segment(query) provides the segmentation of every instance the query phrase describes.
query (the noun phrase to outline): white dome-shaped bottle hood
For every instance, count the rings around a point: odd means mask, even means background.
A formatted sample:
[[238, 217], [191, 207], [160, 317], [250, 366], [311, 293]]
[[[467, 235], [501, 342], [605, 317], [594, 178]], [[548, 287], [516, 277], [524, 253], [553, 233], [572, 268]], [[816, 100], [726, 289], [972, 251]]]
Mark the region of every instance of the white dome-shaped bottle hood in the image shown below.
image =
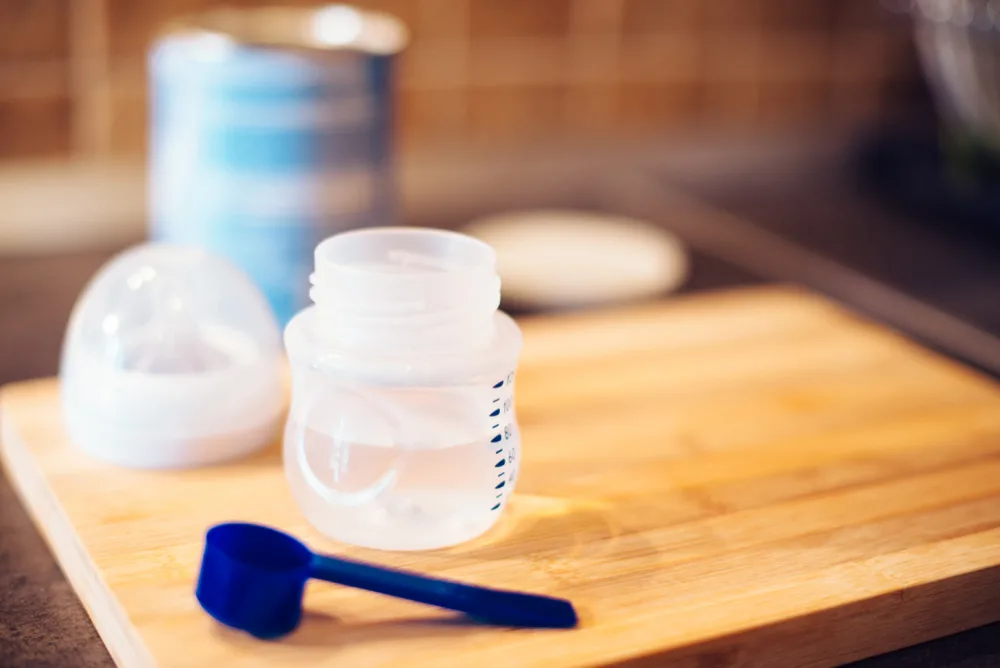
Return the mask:
[[118, 464], [143, 468], [165, 468], [199, 466], [243, 455], [265, 446], [277, 436], [283, 407], [280, 330], [265, 300], [247, 276], [227, 261], [201, 249], [163, 244], [146, 244], [121, 253], [103, 266], [81, 294], [73, 310], [63, 346], [60, 375], [64, 420], [73, 443], [88, 453]]

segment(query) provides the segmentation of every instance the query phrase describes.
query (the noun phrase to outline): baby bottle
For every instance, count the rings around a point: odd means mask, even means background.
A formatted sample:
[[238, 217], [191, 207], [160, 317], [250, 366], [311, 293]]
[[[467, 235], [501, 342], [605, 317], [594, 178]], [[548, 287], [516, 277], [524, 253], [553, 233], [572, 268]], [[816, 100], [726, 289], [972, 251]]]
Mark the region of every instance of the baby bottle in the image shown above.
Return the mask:
[[492, 247], [456, 232], [421, 228], [373, 228], [340, 234], [326, 239], [316, 249], [310, 296], [313, 304], [296, 315], [285, 329], [285, 343], [292, 370], [292, 399], [284, 440], [284, 467], [294, 496], [308, 520], [326, 536], [347, 543], [385, 550], [415, 550], [439, 548], [467, 541], [487, 531], [498, 519], [516, 482], [519, 462], [519, 435], [513, 404], [514, 376], [522, 341], [520, 330], [511, 318], [499, 310], [500, 286]]

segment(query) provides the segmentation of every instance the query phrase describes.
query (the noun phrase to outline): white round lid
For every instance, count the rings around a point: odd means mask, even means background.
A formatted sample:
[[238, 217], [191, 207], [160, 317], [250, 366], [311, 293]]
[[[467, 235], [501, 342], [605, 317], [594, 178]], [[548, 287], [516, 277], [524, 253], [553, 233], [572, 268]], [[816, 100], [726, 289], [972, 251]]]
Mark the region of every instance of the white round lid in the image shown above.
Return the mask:
[[81, 294], [73, 310], [64, 341], [60, 373], [63, 413], [72, 443], [91, 454], [124, 465], [140, 467], [184, 467], [210, 463], [254, 451], [274, 439], [284, 403], [281, 369], [281, 346], [278, 325], [260, 291], [243, 272], [223, 258], [197, 248], [154, 243], [137, 246], [114, 257], [102, 267]]
[[689, 264], [686, 248], [676, 236], [656, 225], [627, 217], [572, 210], [540, 209], [513, 212], [481, 218], [470, 223], [463, 231], [491, 245], [495, 249], [504, 298], [520, 306], [539, 308], [562, 308], [604, 304], [633, 300], [668, 293], [680, 287], [688, 276]]

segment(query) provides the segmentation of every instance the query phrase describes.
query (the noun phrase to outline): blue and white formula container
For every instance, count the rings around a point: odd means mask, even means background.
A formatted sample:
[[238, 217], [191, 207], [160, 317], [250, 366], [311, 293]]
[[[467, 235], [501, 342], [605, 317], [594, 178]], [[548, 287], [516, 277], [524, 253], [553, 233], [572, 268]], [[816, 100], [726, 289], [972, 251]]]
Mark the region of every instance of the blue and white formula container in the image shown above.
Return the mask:
[[264, 293], [280, 324], [309, 304], [308, 287], [314, 249], [320, 241], [340, 231], [396, 223], [392, 128], [394, 61], [408, 39], [406, 28], [395, 17], [339, 4], [310, 9], [276, 7], [212, 10], [170, 25], [149, 56], [151, 94], [150, 203], [153, 240], [197, 245], [220, 254], [246, 271]]

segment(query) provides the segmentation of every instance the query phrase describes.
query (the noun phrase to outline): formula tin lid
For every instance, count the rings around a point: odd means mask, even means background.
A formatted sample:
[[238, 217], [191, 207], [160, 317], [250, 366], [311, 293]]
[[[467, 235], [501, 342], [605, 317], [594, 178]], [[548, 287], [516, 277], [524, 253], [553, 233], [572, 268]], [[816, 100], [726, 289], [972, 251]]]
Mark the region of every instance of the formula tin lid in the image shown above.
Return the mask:
[[690, 265], [687, 249], [679, 238], [653, 223], [620, 216], [573, 210], [542, 209], [504, 212], [474, 220], [465, 227], [464, 232], [491, 245], [497, 253], [497, 267], [502, 282], [505, 301], [518, 307], [544, 309], [578, 308], [632, 301], [666, 295], [680, 288], [688, 278]]
[[263, 296], [243, 272], [223, 258], [198, 248], [155, 243], [128, 249], [104, 265], [83, 291], [74, 308], [65, 337], [60, 372], [63, 414], [72, 444], [93, 455], [123, 465], [144, 468], [183, 467], [211, 463], [250, 452], [273, 441], [284, 404], [281, 343], [277, 325]]
[[402, 21], [388, 13], [362, 9], [346, 4], [330, 4], [311, 8], [299, 7], [269, 6], [250, 8], [221, 7], [190, 15], [168, 23], [163, 33], [164, 37], [187, 37], [192, 49], [197, 50], [201, 44], [205, 47], [207, 58], [215, 58], [224, 44], [327, 51], [353, 51], [377, 55], [393, 55], [403, 50], [409, 41], [409, 31]]

